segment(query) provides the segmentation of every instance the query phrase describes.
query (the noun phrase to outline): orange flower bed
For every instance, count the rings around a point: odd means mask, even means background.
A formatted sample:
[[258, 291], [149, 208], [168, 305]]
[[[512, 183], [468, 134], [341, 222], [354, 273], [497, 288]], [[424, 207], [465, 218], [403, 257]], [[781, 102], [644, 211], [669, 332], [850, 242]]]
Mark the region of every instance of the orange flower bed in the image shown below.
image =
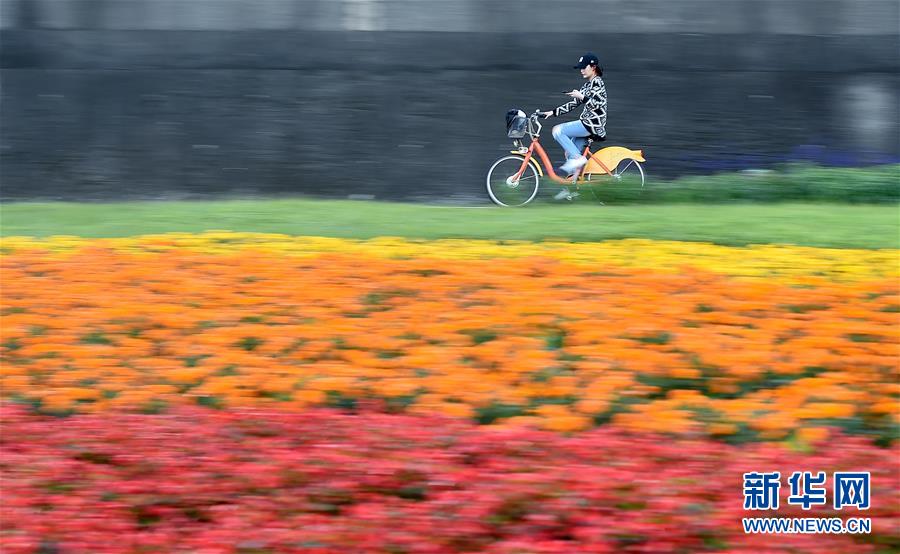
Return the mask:
[[821, 439], [832, 426], [887, 437], [897, 422], [900, 293], [895, 279], [831, 280], [810, 276], [779, 281], [749, 280], [685, 266], [678, 272], [618, 263], [613, 259], [591, 265], [531, 256], [481, 259], [396, 258], [335, 252], [299, 257], [248, 250], [211, 254], [185, 248], [136, 253], [88, 244], [62, 256], [22, 248], [2, 256], [2, 396], [50, 413], [114, 410], [161, 411], [174, 404], [198, 404], [212, 407], [262, 405], [293, 411], [323, 404], [350, 407], [361, 403], [395, 411], [471, 418], [483, 423], [530, 424], [558, 431], [576, 431], [604, 422], [627, 429], [748, 439]]

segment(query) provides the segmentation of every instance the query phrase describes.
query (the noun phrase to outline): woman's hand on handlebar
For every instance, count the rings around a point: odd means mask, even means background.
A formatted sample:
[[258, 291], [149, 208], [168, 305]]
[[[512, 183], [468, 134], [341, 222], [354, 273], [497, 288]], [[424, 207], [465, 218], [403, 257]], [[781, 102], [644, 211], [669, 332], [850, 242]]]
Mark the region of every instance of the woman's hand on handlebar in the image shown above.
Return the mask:
[[539, 110], [535, 113], [545, 119], [546, 119], [554, 115], [554, 111], [543, 111]]

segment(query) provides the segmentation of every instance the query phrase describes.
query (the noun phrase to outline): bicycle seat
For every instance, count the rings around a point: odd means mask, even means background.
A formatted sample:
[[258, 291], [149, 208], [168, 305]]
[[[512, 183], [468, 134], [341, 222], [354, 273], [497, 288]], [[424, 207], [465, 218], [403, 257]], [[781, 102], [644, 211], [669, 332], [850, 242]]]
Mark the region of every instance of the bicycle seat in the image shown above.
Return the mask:
[[587, 137], [588, 139], [588, 143], [597, 142], [601, 142], [606, 140], [606, 138], [595, 134], [592, 134]]

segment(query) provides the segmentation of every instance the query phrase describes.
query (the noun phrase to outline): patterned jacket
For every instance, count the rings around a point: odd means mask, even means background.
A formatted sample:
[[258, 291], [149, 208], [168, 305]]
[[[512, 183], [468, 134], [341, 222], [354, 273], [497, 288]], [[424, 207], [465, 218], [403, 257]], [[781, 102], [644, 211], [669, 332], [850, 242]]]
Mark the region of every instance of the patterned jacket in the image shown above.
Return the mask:
[[584, 108], [579, 119], [589, 132], [604, 138], [606, 134], [605, 128], [607, 116], [607, 94], [602, 78], [597, 76], [581, 86], [580, 91], [584, 96], [584, 101], [573, 99], [554, 110], [554, 114], [558, 116], [567, 113], [584, 102]]

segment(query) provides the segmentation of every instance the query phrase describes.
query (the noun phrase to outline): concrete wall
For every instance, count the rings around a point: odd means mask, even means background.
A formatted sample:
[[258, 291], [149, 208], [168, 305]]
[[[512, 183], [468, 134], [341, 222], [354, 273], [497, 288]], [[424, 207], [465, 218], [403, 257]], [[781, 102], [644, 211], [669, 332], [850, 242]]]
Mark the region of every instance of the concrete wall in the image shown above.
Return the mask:
[[587, 48], [601, 55], [610, 97], [610, 141], [646, 148], [651, 176], [762, 166], [804, 156], [835, 163], [875, 163], [900, 157], [898, 111], [900, 100], [900, 4], [895, 0], [569, 0], [516, 2], [487, 0], [0, 0], [0, 198], [57, 198], [188, 197], [227, 194], [359, 194], [408, 199], [480, 198], [484, 171], [507, 147], [502, 117], [508, 107], [548, 108], [565, 100], [559, 92], [579, 83], [571, 64]]
[[136, 30], [301, 30], [461, 32], [569, 32], [577, 22], [597, 33], [661, 33], [832, 35], [864, 35], [897, 34], [900, 9], [896, 0], [558, 0], [540, 2], [533, 0], [514, 2], [507, 0], [0, 0], [0, 28]]

